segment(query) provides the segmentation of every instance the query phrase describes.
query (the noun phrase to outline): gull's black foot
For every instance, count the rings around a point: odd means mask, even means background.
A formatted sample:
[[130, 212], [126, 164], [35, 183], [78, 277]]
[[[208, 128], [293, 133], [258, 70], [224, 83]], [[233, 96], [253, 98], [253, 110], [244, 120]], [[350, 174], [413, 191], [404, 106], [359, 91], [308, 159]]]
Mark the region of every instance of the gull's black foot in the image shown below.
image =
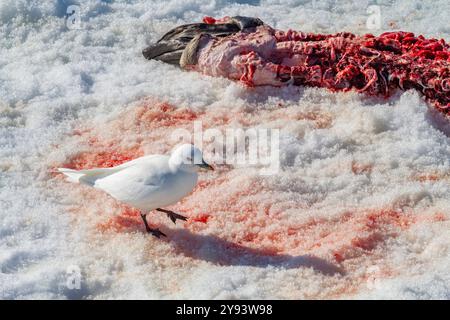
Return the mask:
[[171, 213], [167, 213], [167, 215], [171, 221], [172, 221], [175, 225], [177, 220], [181, 220], [186, 221], [187, 219], [188, 218], [184, 216], [176, 213], [174, 212], [169, 212]]
[[175, 225], [177, 220], [181, 220], [186, 221], [187, 219], [188, 218], [184, 216], [176, 213], [172, 211], [164, 209], [158, 208], [155, 210], [160, 211], [166, 213], [170, 220], [171, 220]]
[[146, 218], [146, 214], [141, 214], [141, 217], [145, 225], [145, 226], [147, 233], [151, 233], [154, 236], [158, 238], [160, 238], [162, 236], [166, 237], [166, 234], [165, 234], [158, 229], [159, 228], [154, 229], [150, 228], [147, 222]]
[[165, 234], [158, 229], [153, 229], [149, 228], [147, 231], [147, 232], [152, 234], [154, 236], [158, 238], [162, 237], [160, 236], [167, 237], [166, 234]]

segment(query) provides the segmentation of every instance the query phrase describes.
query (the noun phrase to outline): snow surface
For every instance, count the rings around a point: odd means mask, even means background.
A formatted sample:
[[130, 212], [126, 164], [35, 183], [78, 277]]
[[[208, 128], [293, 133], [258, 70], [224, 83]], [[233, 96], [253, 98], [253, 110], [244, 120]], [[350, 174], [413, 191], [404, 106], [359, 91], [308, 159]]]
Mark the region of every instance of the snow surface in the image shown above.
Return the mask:
[[[147, 1], [50, 1], [0, 0], [0, 298], [70, 298], [206, 298], [351, 298], [450, 299], [450, 126], [414, 92], [401, 93], [387, 100], [373, 99], [354, 93], [331, 93], [321, 88], [246, 88], [225, 79], [211, 78], [143, 58], [140, 50], [175, 25], [200, 20], [203, 16], [254, 15], [275, 27], [313, 32], [349, 31], [362, 34], [401, 29], [449, 40], [450, 1], [377, 1], [289, 0], [209, 1], [197, 0]], [[203, 120], [205, 127], [224, 129], [231, 126], [281, 128], [281, 172], [270, 177], [259, 176], [257, 168], [219, 167], [214, 173], [204, 174], [197, 191], [172, 208], [192, 218], [185, 224], [173, 225], [166, 217], [151, 213], [149, 220], [170, 236], [162, 241], [146, 235], [136, 213], [98, 191], [65, 182], [53, 169], [64, 164], [82, 168], [119, 162], [148, 153], [168, 152], [174, 144], [167, 138], [175, 128], [191, 128], [193, 119]], [[64, 18], [68, 4], [81, 5], [82, 29], [68, 29]], [[383, 23], [380, 30], [366, 30], [367, 6], [379, 4]], [[74, 265], [81, 269], [81, 288], [76, 290], [67, 286], [68, 272]]]

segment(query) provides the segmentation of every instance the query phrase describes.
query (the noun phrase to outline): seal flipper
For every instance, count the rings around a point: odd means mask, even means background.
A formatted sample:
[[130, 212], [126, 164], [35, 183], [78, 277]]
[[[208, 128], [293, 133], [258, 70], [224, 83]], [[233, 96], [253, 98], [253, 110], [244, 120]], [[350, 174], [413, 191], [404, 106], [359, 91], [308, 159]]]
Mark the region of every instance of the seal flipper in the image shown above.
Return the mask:
[[183, 67], [196, 63], [196, 59], [195, 54], [198, 47], [199, 40], [202, 35], [208, 36], [223, 37], [236, 33], [245, 29], [259, 26], [264, 24], [260, 19], [248, 17], [236, 16], [230, 19], [230, 22], [213, 24], [203, 23], [196, 23], [179, 26], [171, 30], [165, 34], [155, 43], [146, 48], [142, 52], [144, 57], [150, 60], [152, 59]]

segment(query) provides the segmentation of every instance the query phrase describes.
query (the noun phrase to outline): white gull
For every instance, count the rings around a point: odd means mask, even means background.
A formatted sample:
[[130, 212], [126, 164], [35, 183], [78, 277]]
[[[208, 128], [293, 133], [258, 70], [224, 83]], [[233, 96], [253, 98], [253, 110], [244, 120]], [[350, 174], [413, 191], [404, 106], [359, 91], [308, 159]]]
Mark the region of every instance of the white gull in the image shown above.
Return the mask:
[[84, 170], [76, 170], [65, 168], [58, 168], [58, 170], [67, 176], [69, 181], [84, 184], [104, 191], [117, 200], [140, 210], [147, 231], [157, 237], [166, 236], [158, 229], [153, 229], [148, 226], [146, 215], [149, 211], [156, 210], [166, 213], [171, 220], [175, 223], [177, 219], [186, 220], [184, 216], [162, 208], [176, 203], [190, 193], [195, 188], [198, 178], [198, 170], [202, 168], [209, 170], [214, 169], [204, 161], [201, 150], [190, 144], [183, 144], [174, 150], [170, 156], [164, 155], [149, 155], [141, 157], [111, 168], [99, 168]]

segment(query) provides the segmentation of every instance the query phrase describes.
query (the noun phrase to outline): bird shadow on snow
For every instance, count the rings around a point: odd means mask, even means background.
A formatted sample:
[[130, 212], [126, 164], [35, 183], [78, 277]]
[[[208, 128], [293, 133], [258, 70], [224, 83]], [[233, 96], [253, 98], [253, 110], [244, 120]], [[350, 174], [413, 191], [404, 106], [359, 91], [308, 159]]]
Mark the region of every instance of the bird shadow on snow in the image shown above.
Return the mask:
[[250, 266], [263, 268], [271, 266], [283, 269], [311, 268], [318, 272], [328, 276], [339, 275], [344, 275], [345, 273], [343, 269], [323, 259], [309, 255], [305, 255], [295, 256], [287, 254], [277, 254], [269, 249], [258, 249], [249, 247], [226, 240], [213, 235], [204, 235], [196, 234], [184, 229], [172, 229], [168, 241], [173, 245], [177, 252], [194, 259], [206, 261], [219, 265], [226, 266]]
[[[278, 254], [276, 248], [269, 248], [261, 244], [257, 244], [259, 248], [251, 247], [221, 238], [215, 235], [204, 235], [193, 232], [187, 229], [169, 229], [164, 228], [163, 232], [167, 234], [167, 238], [156, 239], [149, 235], [149, 241], [162, 241], [166, 242], [172, 246], [176, 253], [193, 259], [205, 261], [222, 266], [250, 266], [262, 268], [269, 267], [284, 269], [311, 268], [315, 271], [327, 276], [343, 275], [347, 274], [344, 269], [321, 258], [311, 255], [302, 255], [296, 256], [288, 254]], [[115, 223], [119, 228], [112, 228], [117, 232], [135, 232], [139, 230], [145, 232], [139, 217], [131, 216], [127, 216], [120, 215], [115, 218]]]

